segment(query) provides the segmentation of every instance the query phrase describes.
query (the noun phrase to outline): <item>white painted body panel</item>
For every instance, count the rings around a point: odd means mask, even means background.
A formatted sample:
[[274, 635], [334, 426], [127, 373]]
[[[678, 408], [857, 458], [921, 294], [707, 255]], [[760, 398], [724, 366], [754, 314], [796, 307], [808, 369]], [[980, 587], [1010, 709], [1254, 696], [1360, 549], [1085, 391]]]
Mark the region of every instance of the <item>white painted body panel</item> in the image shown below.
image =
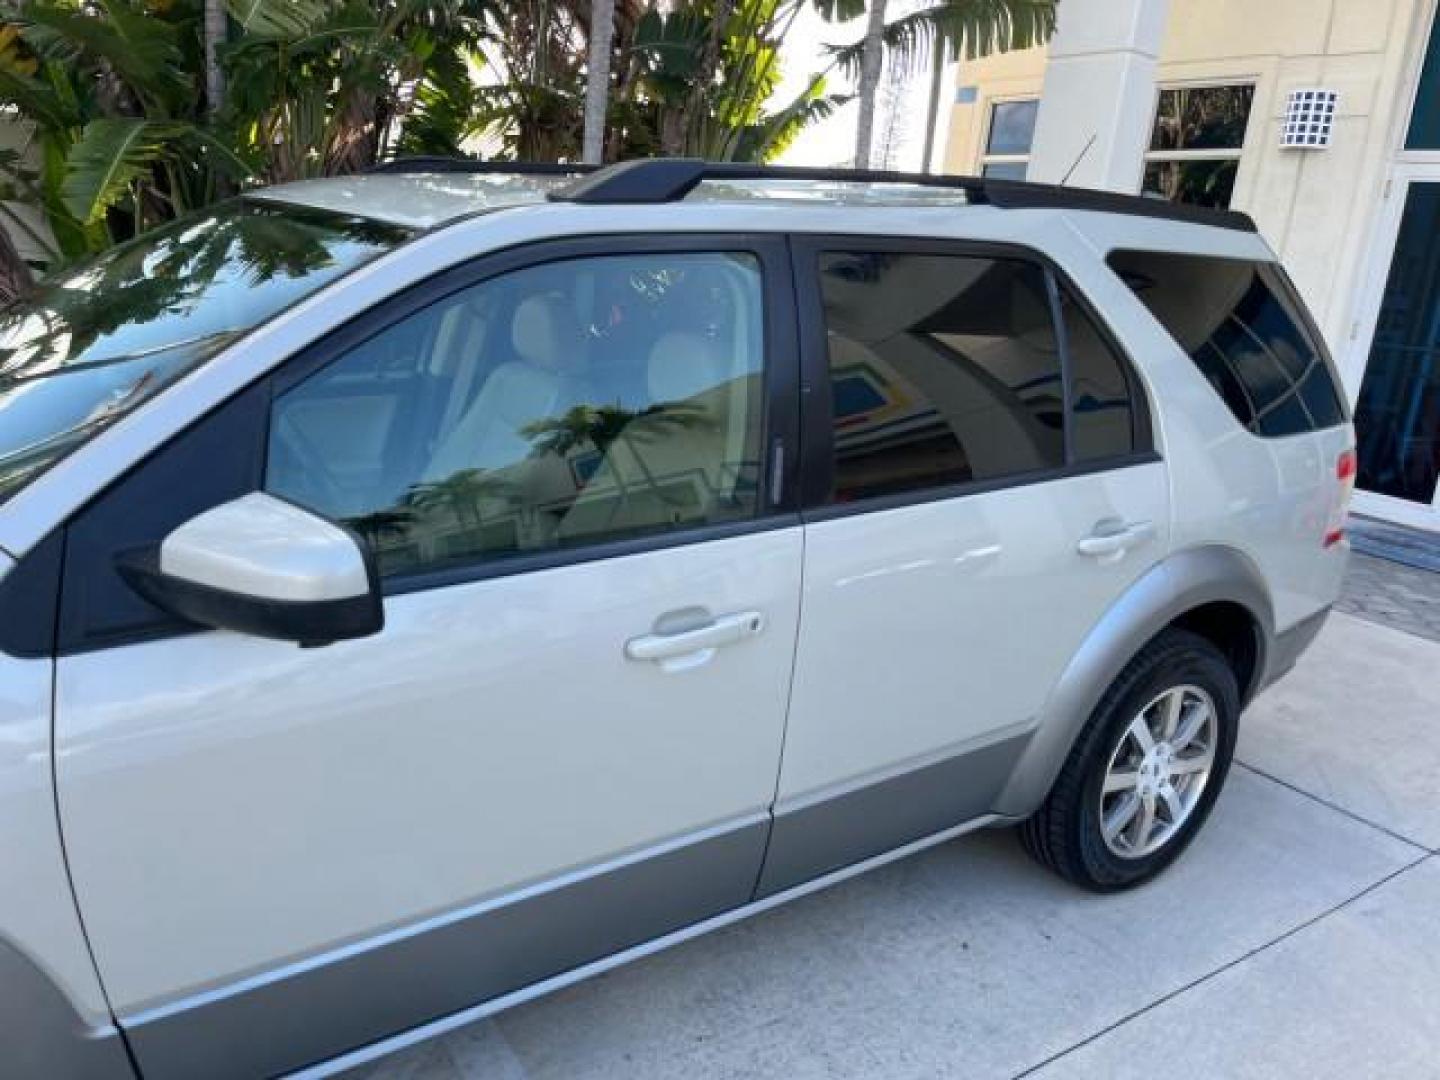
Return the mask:
[[[386, 601], [387, 628], [375, 637], [314, 649], [223, 633], [206, 633], [68, 657], [59, 662], [59, 781], [76, 889], [113, 1005], [122, 1015], [633, 849], [767, 807], [773, 796], [797, 617], [802, 536], [797, 527], [392, 597]], [[717, 649], [708, 662], [677, 671], [624, 657], [626, 640], [650, 632], [658, 615], [691, 606], [764, 613], [764, 632]]]
[[[1168, 492], [1164, 464], [1151, 464], [830, 520], [807, 525], [803, 631], [799, 641], [780, 792], [781, 800], [805, 797], [903, 763], [943, 755], [1032, 725], [1055, 682], [1101, 613], [1127, 586], [1164, 557]], [[1103, 518], [1154, 522], [1157, 534], [1111, 563], [1078, 554], [1075, 545]]]
[[[86, 946], [66, 873], [57, 822], [50, 766], [51, 695], [53, 664], [49, 659], [17, 659], [0, 652], [0, 885], [4, 896], [0, 906], [0, 936], [21, 951], [67, 995], [84, 1025], [95, 1027], [109, 1024], [108, 1009]], [[13, 565], [8, 556], [0, 555], [0, 579]], [[0, 994], [11, 990], [0, 985]]]

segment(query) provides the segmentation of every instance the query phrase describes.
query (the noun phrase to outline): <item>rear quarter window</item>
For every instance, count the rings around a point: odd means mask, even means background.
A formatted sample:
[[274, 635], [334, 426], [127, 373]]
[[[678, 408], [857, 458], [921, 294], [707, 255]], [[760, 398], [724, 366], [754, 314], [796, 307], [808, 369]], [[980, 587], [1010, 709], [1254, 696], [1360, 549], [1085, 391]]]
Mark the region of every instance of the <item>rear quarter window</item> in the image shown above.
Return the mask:
[[1176, 253], [1121, 250], [1112, 252], [1106, 260], [1194, 362], [1237, 420], [1256, 436], [1279, 437], [1332, 427], [1344, 422], [1345, 414], [1324, 346], [1304, 315], [1301, 303], [1275, 263]]

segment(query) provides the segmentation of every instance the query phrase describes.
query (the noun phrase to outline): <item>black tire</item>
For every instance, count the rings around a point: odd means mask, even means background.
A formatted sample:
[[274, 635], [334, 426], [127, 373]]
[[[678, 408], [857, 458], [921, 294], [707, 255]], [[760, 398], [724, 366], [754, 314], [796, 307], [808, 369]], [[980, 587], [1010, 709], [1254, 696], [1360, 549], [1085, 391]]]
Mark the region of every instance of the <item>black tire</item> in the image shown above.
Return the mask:
[[[1116, 891], [1139, 885], [1159, 873], [1182, 853], [1203, 825], [1223, 785], [1232, 760], [1240, 711], [1239, 692], [1235, 674], [1220, 651], [1209, 641], [1188, 631], [1169, 629], [1157, 636], [1124, 668], [1094, 710], [1041, 808], [1019, 828], [1023, 847], [1042, 864], [1073, 883], [1098, 892]], [[1151, 854], [1130, 858], [1113, 852], [1101, 832], [1101, 791], [1112, 755], [1135, 716], [1167, 689], [1186, 684], [1206, 690], [1215, 705], [1216, 725], [1215, 754], [1208, 779], [1187, 818], [1171, 838]]]

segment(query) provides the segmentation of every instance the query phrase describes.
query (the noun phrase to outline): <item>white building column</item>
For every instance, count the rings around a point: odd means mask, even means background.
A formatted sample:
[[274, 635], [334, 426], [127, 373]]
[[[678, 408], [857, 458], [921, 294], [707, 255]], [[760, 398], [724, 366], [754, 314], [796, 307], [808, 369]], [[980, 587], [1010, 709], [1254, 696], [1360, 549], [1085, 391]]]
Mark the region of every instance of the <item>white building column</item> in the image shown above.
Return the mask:
[[1027, 179], [1130, 193], [1138, 193], [1155, 108], [1155, 72], [1170, 0], [1060, 0], [1057, 31], [1051, 41]]

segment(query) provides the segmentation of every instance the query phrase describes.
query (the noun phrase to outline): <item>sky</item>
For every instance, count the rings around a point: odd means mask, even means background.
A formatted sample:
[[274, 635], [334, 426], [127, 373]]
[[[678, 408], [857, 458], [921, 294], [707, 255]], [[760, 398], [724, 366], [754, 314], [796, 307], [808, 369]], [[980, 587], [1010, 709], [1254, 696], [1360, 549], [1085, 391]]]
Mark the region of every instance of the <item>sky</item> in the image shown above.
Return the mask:
[[[825, 44], [850, 44], [863, 36], [864, 19], [855, 19], [843, 24], [826, 24], [807, 4], [783, 43], [784, 78], [775, 96], [776, 105], [787, 102], [803, 90], [813, 72], [823, 69], [828, 62]], [[808, 128], [780, 158], [777, 164], [819, 166], [848, 165], [853, 155], [857, 106], [853, 101], [826, 120]], [[905, 171], [922, 170], [924, 119], [928, 103], [929, 75], [923, 73], [908, 83], [904, 92], [904, 111], [910, 121], [899, 134], [896, 166]], [[948, 102], [954, 82], [954, 66], [946, 71], [937, 136], [936, 162], [942, 162]], [[827, 89], [831, 92], [853, 93], [854, 87], [837, 72], [830, 78]], [[877, 117], [876, 140], [880, 140], [883, 117]]]

